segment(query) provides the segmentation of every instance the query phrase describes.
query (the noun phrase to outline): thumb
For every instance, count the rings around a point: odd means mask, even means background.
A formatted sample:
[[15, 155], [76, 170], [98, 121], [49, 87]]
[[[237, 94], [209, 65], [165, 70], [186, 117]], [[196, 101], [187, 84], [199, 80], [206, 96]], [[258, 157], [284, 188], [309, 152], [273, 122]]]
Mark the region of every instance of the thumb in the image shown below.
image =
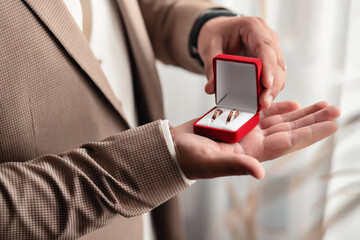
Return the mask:
[[219, 154], [216, 162], [216, 166], [213, 166], [215, 170], [221, 176], [244, 175], [248, 174], [258, 179], [262, 179], [265, 175], [265, 171], [263, 167], [258, 160], [254, 158], [247, 155], [238, 154], [232, 153], [225, 153], [223, 152]]
[[204, 62], [204, 67], [206, 76], [208, 80], [207, 84], [205, 86], [205, 91], [207, 94], [211, 94], [215, 93], [215, 86], [213, 70], [213, 64], [212, 62], [213, 58], [219, 54], [222, 54], [223, 52], [220, 44], [213, 44], [211, 48], [210, 46], [209, 49], [203, 54], [202, 59]]

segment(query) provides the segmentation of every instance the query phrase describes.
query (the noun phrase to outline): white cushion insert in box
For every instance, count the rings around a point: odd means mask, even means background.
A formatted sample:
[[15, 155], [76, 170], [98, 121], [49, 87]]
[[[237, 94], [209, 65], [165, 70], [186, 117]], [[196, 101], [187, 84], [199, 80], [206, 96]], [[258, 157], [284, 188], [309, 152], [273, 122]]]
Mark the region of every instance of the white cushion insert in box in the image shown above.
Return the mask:
[[[226, 121], [229, 114], [232, 109], [224, 108], [219, 108], [219, 107], [214, 109], [207, 114], [196, 123], [196, 125], [198, 125], [221, 129], [232, 131], [236, 131], [237, 130], [248, 121], [255, 115], [255, 113], [243, 111], [239, 111], [239, 116], [234, 119], [234, 116], [232, 119], [227, 125]], [[214, 113], [217, 109], [221, 109], [223, 112], [218, 118], [213, 121], [211, 121]]]

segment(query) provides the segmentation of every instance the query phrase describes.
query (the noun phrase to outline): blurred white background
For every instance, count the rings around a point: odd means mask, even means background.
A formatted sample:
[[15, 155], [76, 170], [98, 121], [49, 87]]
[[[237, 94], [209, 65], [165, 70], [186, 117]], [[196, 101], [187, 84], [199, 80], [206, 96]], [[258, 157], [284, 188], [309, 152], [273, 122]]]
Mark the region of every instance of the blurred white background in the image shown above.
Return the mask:
[[[292, 99], [298, 101], [304, 106], [323, 100], [339, 106], [343, 112], [338, 122], [339, 128], [336, 136], [285, 158], [266, 163], [267, 175], [263, 181], [257, 181], [247, 177], [234, 177], [198, 182], [182, 195], [184, 216], [189, 239], [267, 239], [360, 239], [360, 98], [360, 0], [354, 0], [258, 0], [217, 0], [217, 2], [237, 12], [252, 16], [262, 16], [273, 30], [278, 33], [288, 68], [287, 86], [275, 101]], [[189, 73], [177, 68], [158, 64], [163, 87], [167, 116], [174, 126], [200, 116], [214, 106], [214, 96], [209, 96], [204, 93], [205, 77]]]

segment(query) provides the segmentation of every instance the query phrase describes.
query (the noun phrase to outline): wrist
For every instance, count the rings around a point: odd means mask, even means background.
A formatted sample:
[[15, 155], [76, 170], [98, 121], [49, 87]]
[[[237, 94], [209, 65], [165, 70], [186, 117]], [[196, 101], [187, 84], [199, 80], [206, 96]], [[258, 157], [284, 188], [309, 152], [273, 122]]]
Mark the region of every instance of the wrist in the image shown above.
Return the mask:
[[213, 9], [209, 9], [203, 12], [196, 20], [190, 33], [188, 45], [189, 45], [189, 52], [192, 58], [196, 59], [203, 68], [204, 64], [198, 52], [198, 40], [200, 32], [202, 28], [209, 20], [220, 17], [229, 16], [237, 16], [237, 14], [233, 13], [230, 11], [226, 9], [220, 8], [215, 8]]
[[194, 179], [189, 177], [186, 173], [187, 172], [182, 161], [181, 155], [177, 145], [176, 139], [176, 135], [180, 133], [178, 129], [179, 127], [176, 128], [172, 127], [170, 123], [169, 122], [169, 127], [168, 127], [172, 141], [172, 149], [173, 149], [175, 154], [174, 159], [185, 182], [189, 185], [191, 185], [196, 182]]

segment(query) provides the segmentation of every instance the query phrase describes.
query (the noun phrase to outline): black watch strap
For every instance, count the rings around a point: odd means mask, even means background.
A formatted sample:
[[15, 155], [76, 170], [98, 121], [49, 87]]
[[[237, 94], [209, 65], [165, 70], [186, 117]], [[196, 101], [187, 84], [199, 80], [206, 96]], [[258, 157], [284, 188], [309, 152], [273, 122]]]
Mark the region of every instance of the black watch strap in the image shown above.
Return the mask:
[[189, 50], [191, 57], [197, 60], [202, 67], [204, 67], [204, 64], [199, 54], [198, 55], [197, 42], [199, 34], [199, 33], [203, 25], [209, 20], [217, 17], [224, 16], [238, 16], [238, 14], [236, 14], [226, 9], [222, 8], [214, 8], [206, 10], [196, 19], [196, 20], [190, 33], [189, 42]]

